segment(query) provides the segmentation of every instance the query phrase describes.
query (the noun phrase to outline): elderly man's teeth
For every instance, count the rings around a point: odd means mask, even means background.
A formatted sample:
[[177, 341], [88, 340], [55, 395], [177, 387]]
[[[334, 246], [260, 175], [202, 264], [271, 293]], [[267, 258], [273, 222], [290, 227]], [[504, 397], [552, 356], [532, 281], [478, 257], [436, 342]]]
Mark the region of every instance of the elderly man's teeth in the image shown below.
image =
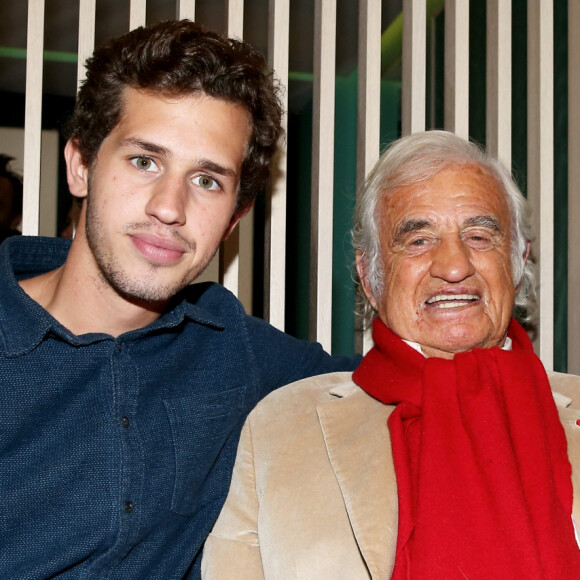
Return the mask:
[[479, 300], [479, 296], [468, 294], [456, 294], [454, 295], [446, 294], [434, 296], [427, 300], [427, 304], [436, 306], [438, 308], [454, 308], [466, 305], [475, 300]]

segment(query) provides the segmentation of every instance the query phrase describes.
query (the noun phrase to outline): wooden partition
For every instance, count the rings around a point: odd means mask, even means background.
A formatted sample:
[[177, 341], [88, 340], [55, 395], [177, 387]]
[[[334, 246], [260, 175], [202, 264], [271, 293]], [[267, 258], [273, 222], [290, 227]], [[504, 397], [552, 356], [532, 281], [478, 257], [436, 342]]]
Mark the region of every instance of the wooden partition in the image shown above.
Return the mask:
[[[513, 11], [511, 0], [487, 0], [486, 70], [470, 71], [470, 3], [463, 0], [398, 0], [402, 17], [402, 38], [398, 50], [402, 60], [401, 134], [405, 134], [426, 129], [427, 69], [429, 45], [427, 31], [436, 18], [444, 18], [444, 119], [442, 126], [463, 136], [470, 136], [470, 75], [486, 75], [486, 136], [488, 149], [510, 167], [512, 151], [512, 23], [523, 15]], [[527, 79], [527, 153], [528, 159], [527, 192], [533, 208], [537, 236], [535, 253], [539, 261], [540, 326], [537, 348], [548, 369], [553, 366], [554, 304], [554, 238], [553, 23], [553, 0], [529, 0], [525, 5], [528, 41]], [[311, 188], [311, 297], [310, 304], [311, 336], [331, 351], [333, 273], [332, 268], [333, 205], [339, 184], [334, 183], [335, 90], [337, 42], [337, 15], [344, 3], [336, 0], [312, 0], [314, 15], [312, 171]], [[356, 179], [359, 185], [378, 158], [380, 150], [381, 54], [386, 58], [385, 38], [392, 39], [400, 19], [385, 23], [381, 14], [395, 3], [386, 0], [358, 0], [358, 56], [354, 66], [358, 75], [358, 127], [351, 146], [356, 153]], [[28, 0], [27, 82], [26, 89], [24, 234], [38, 235], [43, 56], [44, 0]], [[264, 223], [256, 226], [265, 229], [264, 316], [279, 328], [285, 329], [287, 169], [286, 141], [282, 141], [276, 161], [275, 177], [268, 193]], [[568, 342], [570, 370], [580, 372], [580, 308], [577, 289], [579, 272], [578, 193], [580, 182], [577, 163], [569, 163], [569, 301]], [[302, 30], [291, 30], [289, 17], [299, 4], [290, 0], [261, 0], [268, 3], [268, 61], [285, 87], [289, 84], [289, 45]], [[255, 265], [252, 249], [253, 220], [246, 218], [240, 229], [220, 251], [221, 281], [238, 295]], [[578, 110], [580, 88], [578, 78], [580, 13], [577, 2], [569, 2], [569, 127], [570, 159], [578, 158], [580, 125]], [[98, 0], [79, 0], [78, 71], [79, 82], [84, 74], [83, 61], [93, 51]], [[250, 0], [229, 0], [224, 3], [225, 30], [232, 36], [244, 38], [244, 15]], [[147, 0], [130, 0], [128, 29], [147, 23]], [[196, 0], [176, 0], [175, 17], [196, 19]], [[357, 341], [358, 350], [366, 350], [370, 342]], [[245, 297], [244, 303], [251, 310], [251, 297]], [[285, 108], [288, 103], [288, 92], [283, 93]], [[248, 241], [240, 245], [240, 236]]]

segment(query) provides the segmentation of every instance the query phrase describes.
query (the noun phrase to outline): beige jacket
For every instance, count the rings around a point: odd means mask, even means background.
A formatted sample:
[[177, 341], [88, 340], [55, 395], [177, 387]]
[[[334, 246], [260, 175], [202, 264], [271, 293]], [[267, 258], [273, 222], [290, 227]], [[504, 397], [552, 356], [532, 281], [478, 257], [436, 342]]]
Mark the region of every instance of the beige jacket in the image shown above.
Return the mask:
[[[351, 381], [351, 373], [336, 373], [306, 379], [274, 392], [262, 401], [250, 415], [243, 430], [231, 487], [225, 506], [205, 546], [201, 575], [206, 580], [266, 579], [271, 580], [322, 580], [389, 579], [393, 571], [397, 531], [397, 497], [395, 476], [386, 421], [394, 407], [386, 406], [370, 397]], [[580, 525], [580, 428], [576, 423], [580, 416], [580, 377], [552, 372], [549, 377], [567, 438], [573, 471], [575, 521]]]

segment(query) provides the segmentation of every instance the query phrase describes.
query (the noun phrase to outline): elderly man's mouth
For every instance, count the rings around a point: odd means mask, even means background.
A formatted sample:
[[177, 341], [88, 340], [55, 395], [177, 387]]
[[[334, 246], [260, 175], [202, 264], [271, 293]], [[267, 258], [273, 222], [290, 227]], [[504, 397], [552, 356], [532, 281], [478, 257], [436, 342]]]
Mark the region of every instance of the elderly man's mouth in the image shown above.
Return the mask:
[[442, 309], [458, 308], [472, 304], [480, 299], [479, 295], [469, 294], [440, 294], [429, 298], [426, 302], [427, 305], [435, 308]]

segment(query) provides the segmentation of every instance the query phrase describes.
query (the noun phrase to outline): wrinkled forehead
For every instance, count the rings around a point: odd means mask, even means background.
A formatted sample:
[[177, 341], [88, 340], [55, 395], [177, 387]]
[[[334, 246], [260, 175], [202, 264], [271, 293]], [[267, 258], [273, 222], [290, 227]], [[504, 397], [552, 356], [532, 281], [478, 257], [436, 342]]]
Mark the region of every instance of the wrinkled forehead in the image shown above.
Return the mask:
[[427, 220], [441, 218], [459, 220], [468, 218], [472, 215], [492, 216], [509, 230], [510, 214], [509, 200], [501, 181], [485, 168], [475, 164], [455, 164], [448, 165], [422, 179], [417, 178], [411, 172], [407, 180], [404, 174], [393, 180], [391, 186], [384, 190], [379, 200], [377, 209], [381, 219], [383, 228], [407, 218], [422, 219]]

